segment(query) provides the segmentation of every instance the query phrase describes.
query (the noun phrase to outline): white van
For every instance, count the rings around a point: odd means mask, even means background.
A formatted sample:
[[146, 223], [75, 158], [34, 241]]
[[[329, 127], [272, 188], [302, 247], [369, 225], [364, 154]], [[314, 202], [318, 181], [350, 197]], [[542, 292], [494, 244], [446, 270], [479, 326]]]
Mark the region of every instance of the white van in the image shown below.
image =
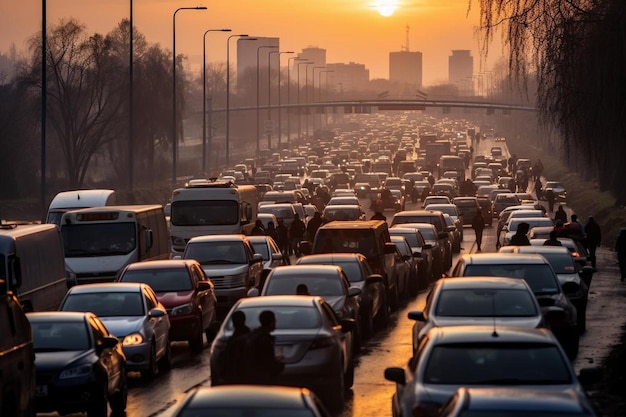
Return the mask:
[[61, 222], [61, 233], [64, 245], [66, 269], [76, 275], [77, 283], [113, 282], [120, 270], [130, 263], [169, 258], [169, 237], [162, 205], [127, 205], [125, 206], [115, 206], [97, 207], [68, 211], [63, 216]]
[[26, 311], [56, 310], [60, 304], [71, 282], [68, 282], [64, 261], [63, 245], [58, 227], [52, 224], [24, 224], [2, 223], [0, 227], [0, 279], [5, 281], [3, 292], [10, 291], [16, 295]]
[[116, 196], [114, 190], [106, 189], [92, 189], [90, 190], [74, 190], [61, 192], [56, 195], [50, 203], [46, 219], [46, 223], [52, 223], [60, 226], [61, 218], [66, 211], [82, 208], [108, 206], [116, 204]]

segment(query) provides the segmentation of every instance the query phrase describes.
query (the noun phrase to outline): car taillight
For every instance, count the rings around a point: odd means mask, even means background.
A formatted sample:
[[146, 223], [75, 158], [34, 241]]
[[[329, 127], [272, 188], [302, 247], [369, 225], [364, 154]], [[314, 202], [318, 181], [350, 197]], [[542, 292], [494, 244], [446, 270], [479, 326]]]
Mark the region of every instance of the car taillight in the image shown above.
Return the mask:
[[332, 337], [319, 337], [315, 339], [314, 339], [312, 343], [310, 349], [312, 349], [310, 350], [323, 348], [331, 346], [335, 343]]

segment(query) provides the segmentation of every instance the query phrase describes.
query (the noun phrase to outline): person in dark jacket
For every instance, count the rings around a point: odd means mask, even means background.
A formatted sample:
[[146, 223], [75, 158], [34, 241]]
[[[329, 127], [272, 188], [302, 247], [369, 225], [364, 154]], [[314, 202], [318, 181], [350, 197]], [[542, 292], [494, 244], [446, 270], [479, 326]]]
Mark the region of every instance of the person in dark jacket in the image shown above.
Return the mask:
[[300, 256], [299, 248], [299, 244], [303, 239], [306, 231], [306, 227], [304, 223], [300, 218], [298, 214], [296, 213], [292, 222], [289, 228], [289, 238], [291, 242], [291, 250], [296, 256]]
[[234, 311], [231, 317], [232, 323], [234, 330], [228, 341], [220, 359], [221, 363], [221, 368], [217, 375], [211, 375], [212, 385], [231, 384], [242, 384], [247, 382], [247, 370], [244, 363], [246, 351], [247, 337], [250, 333], [250, 329], [246, 324], [246, 317], [244, 311]]
[[265, 229], [263, 226], [262, 221], [257, 219], [255, 222], [255, 225], [251, 231], [251, 235], [265, 235]]
[[386, 221], [386, 216], [380, 211], [375, 211], [374, 215], [371, 216], [370, 220], [381, 220]]
[[559, 205], [554, 217], [555, 223], [557, 220], [561, 220], [564, 223], [568, 222], [567, 221], [567, 215], [562, 205]]
[[284, 368], [283, 358], [275, 354], [275, 340], [271, 333], [276, 329], [276, 319], [274, 313], [269, 310], [265, 310], [260, 313], [259, 317], [260, 327], [249, 333], [246, 345], [247, 383], [251, 384], [270, 385], [277, 385], [277, 378]]
[[553, 231], [550, 231], [549, 237], [548, 239], [544, 241], [543, 246], [562, 246], [562, 243], [558, 240], [557, 236], [557, 232], [556, 230], [551, 230]]
[[554, 210], [554, 205], [556, 198], [556, 196], [552, 188], [547, 188], [545, 191], [545, 198], [548, 204], [548, 210], [551, 214]]
[[475, 233], [477, 247], [477, 251], [480, 252], [481, 248], [483, 232], [485, 226], [485, 222], [484, 218], [482, 214], [482, 210], [477, 210], [475, 215], [472, 221], [471, 225]]
[[600, 246], [601, 242], [601, 230], [598, 224], [592, 216], [589, 216], [587, 222], [584, 227], [585, 232], [586, 236], [586, 242], [590, 257], [591, 265], [594, 269], [596, 266], [596, 249]]
[[313, 242], [317, 231], [319, 228], [324, 222], [322, 218], [320, 213], [316, 211], [314, 214], [313, 218], [308, 222], [306, 230], [308, 239], [309, 242]]
[[512, 236], [510, 241], [510, 245], [519, 246], [529, 246], [530, 242], [527, 236], [529, 229], [529, 224], [525, 222], [521, 222], [518, 226], [516, 233]]
[[278, 233], [273, 221], [269, 221], [268, 224], [267, 228], [265, 230], [265, 235], [271, 237], [278, 245], [279, 240]]
[[621, 281], [624, 281], [626, 278], [626, 228], [622, 228], [619, 233], [616, 239], [615, 247], [615, 251], [616, 251], [620, 269]]
[[277, 243], [281, 251], [285, 255], [289, 255], [291, 254], [289, 238], [289, 232], [282, 219], [278, 219], [278, 225], [276, 230], [278, 237]]

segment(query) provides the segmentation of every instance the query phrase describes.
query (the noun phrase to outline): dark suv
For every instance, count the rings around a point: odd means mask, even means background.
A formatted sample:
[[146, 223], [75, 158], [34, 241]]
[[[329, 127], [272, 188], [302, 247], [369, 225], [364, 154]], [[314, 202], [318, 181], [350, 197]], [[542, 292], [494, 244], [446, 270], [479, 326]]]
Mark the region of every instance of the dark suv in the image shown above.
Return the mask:
[[456, 226], [448, 226], [442, 212], [438, 210], [412, 210], [410, 211], [404, 211], [394, 214], [393, 218], [391, 222], [391, 227], [397, 224], [410, 223], [429, 223], [435, 226], [438, 234], [439, 245], [442, 249], [442, 264], [444, 271], [450, 268], [452, 264], [452, 243], [450, 239], [450, 232], [455, 230]]
[[301, 250], [306, 254], [339, 253], [360, 253], [366, 257], [374, 273], [382, 276], [385, 284], [388, 303], [395, 310], [398, 306], [399, 295], [395, 270], [395, 263], [396, 245], [391, 240], [387, 223], [381, 220], [369, 220], [367, 221], [345, 221], [331, 222], [320, 227], [316, 234], [312, 247], [306, 242], [301, 243]]

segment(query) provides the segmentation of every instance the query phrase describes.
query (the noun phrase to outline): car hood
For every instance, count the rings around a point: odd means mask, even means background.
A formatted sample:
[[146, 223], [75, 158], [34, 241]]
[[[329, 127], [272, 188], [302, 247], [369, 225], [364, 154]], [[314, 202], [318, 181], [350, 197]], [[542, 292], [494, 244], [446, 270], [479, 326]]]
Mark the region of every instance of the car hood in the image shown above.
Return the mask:
[[225, 264], [221, 265], [215, 264], [211, 264], [209, 265], [202, 265], [202, 268], [209, 278], [216, 276], [224, 276], [241, 274], [247, 272], [248, 266], [247, 264]]
[[45, 352], [35, 352], [35, 360], [36, 370], [39, 372], [45, 371], [47, 372], [55, 370], [59, 370], [65, 368], [73, 363], [80, 361], [83, 358], [93, 353], [93, 350], [81, 350], [77, 351], [67, 351]]
[[158, 300], [162, 303], [164, 307], [169, 308], [174, 307], [191, 302], [194, 292], [193, 290], [189, 290], [185, 291], [156, 293]]
[[126, 317], [100, 317], [102, 321], [107, 329], [118, 338], [122, 338], [134, 332], [138, 332], [142, 329], [145, 318], [144, 316], [128, 316]]

